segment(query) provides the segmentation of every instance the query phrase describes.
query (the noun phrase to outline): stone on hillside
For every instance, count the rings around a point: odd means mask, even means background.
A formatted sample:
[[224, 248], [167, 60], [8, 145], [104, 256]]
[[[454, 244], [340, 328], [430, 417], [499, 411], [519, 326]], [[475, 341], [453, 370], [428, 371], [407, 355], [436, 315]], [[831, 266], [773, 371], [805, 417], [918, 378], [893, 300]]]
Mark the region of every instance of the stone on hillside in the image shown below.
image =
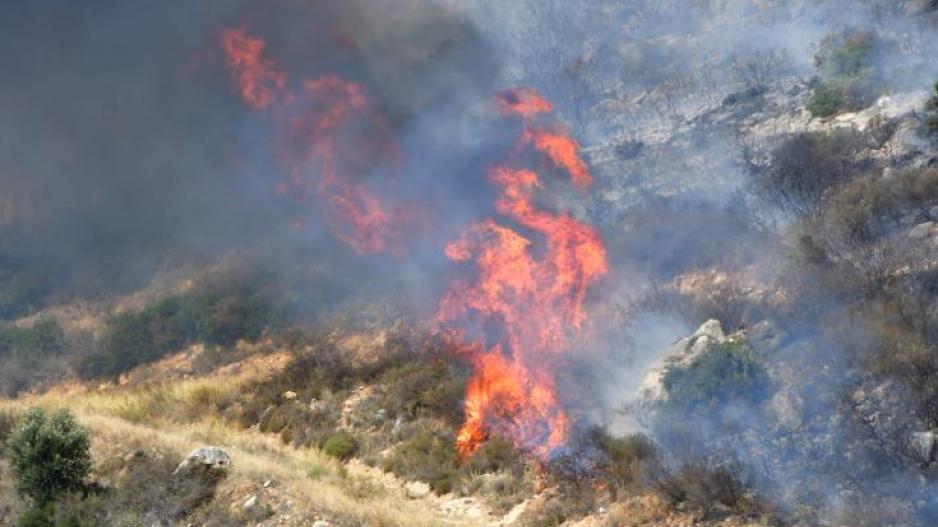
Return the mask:
[[638, 391], [638, 400], [644, 403], [651, 403], [665, 400], [667, 396], [664, 386], [664, 377], [669, 368], [676, 366], [684, 366], [689, 364], [697, 357], [705, 353], [714, 345], [726, 342], [727, 338], [719, 321], [712, 319], [703, 324], [690, 336], [681, 339], [664, 350], [656, 361], [647, 371]]
[[935, 223], [931, 221], [927, 221], [919, 224], [914, 227], [909, 231], [908, 236], [915, 240], [921, 240], [929, 237], [933, 234], [935, 227]]
[[409, 482], [405, 484], [405, 489], [408, 497], [412, 499], [422, 499], [429, 495], [431, 490], [429, 485], [427, 483], [415, 481], [416, 482]]
[[295, 400], [298, 396], [296, 392], [292, 391], [287, 391], [282, 394], [282, 399], [290, 401]]
[[224, 449], [212, 446], [205, 446], [197, 449], [192, 452], [182, 461], [174, 472], [174, 474], [187, 473], [197, 469], [209, 471], [226, 471], [231, 464], [231, 457]]
[[316, 520], [312, 525], [312, 527], [333, 527], [333, 524], [325, 520]]
[[935, 460], [936, 454], [936, 443], [938, 443], [938, 434], [933, 431], [927, 431], [923, 432], [913, 432], [910, 436], [909, 446], [912, 453], [915, 458], [923, 463], [929, 463]]
[[242, 508], [245, 510], [249, 511], [255, 508], [257, 504], [258, 498], [256, 494], [252, 495], [243, 503]]

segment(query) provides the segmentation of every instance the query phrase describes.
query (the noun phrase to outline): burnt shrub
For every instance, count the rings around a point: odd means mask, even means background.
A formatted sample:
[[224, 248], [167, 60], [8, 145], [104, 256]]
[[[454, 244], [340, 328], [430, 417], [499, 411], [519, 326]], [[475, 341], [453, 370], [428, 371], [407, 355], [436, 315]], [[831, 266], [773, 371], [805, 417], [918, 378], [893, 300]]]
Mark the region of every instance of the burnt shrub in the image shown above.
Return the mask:
[[866, 138], [852, 130], [836, 130], [830, 133], [801, 133], [791, 136], [774, 149], [771, 156], [772, 162], [766, 166], [754, 167], [750, 183], [752, 191], [761, 201], [785, 214], [798, 218], [817, 219], [823, 215], [826, 195], [832, 189], [863, 173], [868, 168], [866, 162], [858, 160], [858, 155], [866, 145]]
[[647, 482], [657, 458], [657, 452], [655, 446], [645, 435], [637, 434], [619, 438], [613, 436], [603, 429], [596, 429], [593, 433], [593, 441], [602, 454], [597, 467], [607, 483], [614, 498], [621, 492], [640, 488]]
[[738, 402], [758, 404], [764, 401], [769, 391], [769, 378], [764, 368], [751, 349], [744, 342], [728, 342], [715, 345], [708, 351], [697, 357], [686, 367], [672, 367], [665, 374], [663, 383], [668, 395], [666, 406], [679, 412], [694, 412], [722, 405], [729, 402]]
[[695, 462], [684, 465], [675, 471], [668, 471], [658, 474], [654, 482], [654, 488], [673, 505], [678, 505], [701, 512], [705, 518], [711, 518], [725, 511], [748, 517], [764, 514], [766, 507], [757, 494], [742, 478], [743, 470], [735, 464], [712, 466], [702, 462]]

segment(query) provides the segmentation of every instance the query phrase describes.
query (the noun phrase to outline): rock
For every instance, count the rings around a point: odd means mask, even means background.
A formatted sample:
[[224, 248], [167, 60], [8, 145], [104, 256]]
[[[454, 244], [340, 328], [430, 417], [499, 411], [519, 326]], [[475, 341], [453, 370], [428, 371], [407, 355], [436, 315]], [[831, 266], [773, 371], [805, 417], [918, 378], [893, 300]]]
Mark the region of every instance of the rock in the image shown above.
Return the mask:
[[263, 488], [265, 488], [265, 489], [273, 487], [275, 483], [272, 479], [267, 479], [263, 484]]
[[921, 240], [929, 237], [934, 233], [935, 223], [931, 221], [927, 221], [919, 224], [914, 227], [909, 231], [908, 236], [913, 239], [917, 240]]
[[415, 499], [421, 499], [427, 497], [431, 491], [430, 487], [427, 483], [421, 482], [409, 482], [405, 484], [405, 488], [408, 498]]
[[803, 414], [804, 402], [801, 396], [788, 388], [778, 390], [769, 403], [769, 409], [774, 414], [776, 419], [781, 426], [789, 430], [796, 430], [800, 429], [803, 423], [802, 414]]
[[316, 520], [312, 525], [312, 527], [333, 527], [333, 524], [325, 520]]
[[396, 438], [401, 434], [403, 427], [404, 422], [403, 418], [399, 416], [395, 421], [391, 431], [392, 436]]
[[936, 459], [936, 446], [938, 446], [938, 434], [934, 431], [926, 431], [924, 432], [914, 432], [910, 434], [909, 445], [910, 451], [916, 459], [926, 464]]
[[296, 399], [298, 395], [297, 394], [296, 392], [292, 391], [287, 391], [283, 393], [281, 397], [285, 400], [291, 401]]
[[197, 449], [190, 453], [179, 465], [174, 472], [174, 476], [181, 473], [186, 473], [196, 469], [201, 469], [211, 471], [226, 471], [231, 464], [231, 459], [229, 454], [222, 448], [213, 446], [205, 446]]
[[243, 503], [242, 508], [248, 511], [253, 509], [257, 504], [258, 498], [256, 494], [251, 496]]
[[638, 390], [638, 400], [644, 404], [665, 400], [667, 396], [663, 383], [665, 374], [670, 367], [688, 365], [697, 357], [707, 352], [713, 345], [722, 343], [728, 340], [719, 321], [712, 319], [700, 326], [691, 336], [679, 340], [664, 350], [652, 366], [648, 369]]
[[440, 510], [447, 516], [453, 517], [476, 518], [482, 518], [485, 514], [483, 507], [477, 498], [471, 497], [463, 497], [449, 500], [440, 504]]

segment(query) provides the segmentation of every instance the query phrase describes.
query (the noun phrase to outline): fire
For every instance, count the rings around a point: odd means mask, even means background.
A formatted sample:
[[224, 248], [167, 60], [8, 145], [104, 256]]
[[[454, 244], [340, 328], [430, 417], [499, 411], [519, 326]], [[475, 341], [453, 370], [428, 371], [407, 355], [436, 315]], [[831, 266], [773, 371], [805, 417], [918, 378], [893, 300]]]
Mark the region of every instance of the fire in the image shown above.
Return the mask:
[[[535, 192], [543, 186], [537, 172], [503, 165], [491, 168], [488, 179], [501, 189], [495, 204], [496, 212], [517, 224], [527, 235], [489, 218], [467, 228], [458, 240], [446, 246], [446, 255], [455, 262], [474, 262], [478, 274], [472, 283], [456, 283], [441, 301], [438, 319], [446, 327], [479, 319], [483, 324], [495, 322], [501, 330], [497, 343], [486, 352], [480, 345], [467, 347], [473, 352], [474, 375], [466, 389], [466, 422], [458, 433], [457, 444], [461, 456], [471, 456], [489, 434], [509, 436], [517, 446], [545, 457], [566, 440], [567, 418], [557, 398], [553, 371], [571, 345], [571, 338], [582, 330], [587, 319], [584, 306], [587, 289], [607, 272], [605, 248], [597, 231], [567, 214], [540, 210], [534, 202]], [[512, 99], [496, 98], [500, 105], [525, 118], [550, 108], [550, 104], [528, 89]], [[591, 180], [585, 166], [558, 162], [577, 186], [588, 186]]]
[[372, 107], [364, 86], [333, 74], [303, 81], [298, 91], [285, 90], [287, 76], [278, 71], [274, 62], [262, 56], [266, 45], [262, 39], [248, 36], [244, 29], [229, 29], [222, 32], [222, 46], [240, 94], [248, 105], [263, 110], [268, 108], [280, 132], [279, 158], [289, 178], [276, 184], [277, 195], [292, 195], [302, 201], [313, 191], [326, 202], [325, 215], [334, 235], [359, 253], [368, 254], [399, 248], [404, 232], [422, 221], [416, 209], [406, 204], [387, 205], [363, 180], [366, 175], [398, 166], [401, 158], [386, 122]]
[[528, 130], [525, 140], [532, 142], [534, 147], [545, 154], [555, 165], [564, 169], [570, 174], [574, 184], [582, 188], [589, 187], [593, 181], [585, 163], [579, 156], [578, 152], [580, 147], [577, 142], [563, 131], [552, 131], [544, 129]]
[[262, 57], [266, 45], [263, 40], [247, 36], [245, 28], [223, 30], [221, 37], [222, 48], [225, 52], [228, 65], [234, 75], [242, 97], [248, 104], [259, 109], [265, 109], [273, 102], [276, 94], [285, 87], [286, 75], [277, 70], [275, 63]]
[[501, 92], [494, 97], [501, 112], [505, 115], [522, 117], [524, 124], [524, 130], [520, 140], [520, 147], [530, 145], [547, 156], [553, 164], [569, 173], [574, 184], [581, 188], [589, 187], [593, 180], [585, 163], [579, 156], [579, 145], [562, 126], [547, 127], [536, 123], [535, 119], [538, 115], [551, 112], [553, 108], [552, 104], [535, 91], [527, 88], [520, 88]]

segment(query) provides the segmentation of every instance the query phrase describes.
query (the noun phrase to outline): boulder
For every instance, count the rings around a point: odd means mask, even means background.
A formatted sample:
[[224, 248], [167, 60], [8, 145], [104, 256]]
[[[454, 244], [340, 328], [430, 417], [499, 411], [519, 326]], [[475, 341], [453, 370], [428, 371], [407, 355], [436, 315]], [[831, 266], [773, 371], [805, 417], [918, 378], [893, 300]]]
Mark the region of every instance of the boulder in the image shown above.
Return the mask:
[[728, 340], [719, 321], [711, 319], [700, 326], [691, 336], [680, 339], [662, 352], [646, 373], [638, 391], [638, 402], [643, 403], [651, 403], [667, 399], [666, 391], [663, 384], [665, 375], [670, 367], [688, 365], [697, 357], [707, 352], [713, 345], [723, 343]]
[[935, 460], [936, 456], [936, 446], [938, 446], [938, 434], [934, 431], [919, 431], [910, 434], [909, 443], [909, 449], [913, 457], [925, 464]]
[[920, 240], [930, 237], [934, 233], [935, 223], [931, 221], [927, 221], [919, 224], [914, 227], [909, 231], [908, 235], [911, 239]]
[[224, 472], [231, 466], [231, 457], [225, 450], [219, 447], [211, 446], [205, 446], [192, 451], [179, 465], [174, 472], [174, 475], [182, 474], [190, 472], [194, 470], [214, 471]]
[[252, 495], [243, 503], [242, 508], [245, 510], [249, 511], [255, 508], [257, 504], [258, 498], [256, 494]]
[[421, 499], [427, 497], [431, 491], [430, 486], [426, 483], [417, 481], [415, 482], [409, 482], [405, 484], [405, 488], [408, 498], [415, 499]]

